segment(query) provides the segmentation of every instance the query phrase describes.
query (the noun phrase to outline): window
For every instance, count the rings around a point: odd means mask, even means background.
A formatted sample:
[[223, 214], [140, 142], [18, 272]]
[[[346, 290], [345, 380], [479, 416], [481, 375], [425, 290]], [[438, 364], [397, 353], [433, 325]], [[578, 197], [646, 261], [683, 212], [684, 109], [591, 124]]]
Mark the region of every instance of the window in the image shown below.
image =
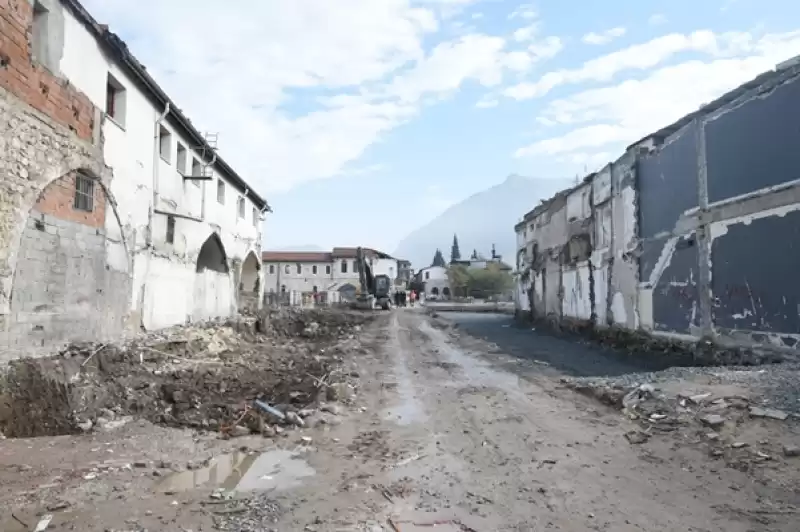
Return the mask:
[[425, 274], [425, 279], [428, 280], [429, 280], [430, 276], [430, 272], [426, 271]]
[[[201, 163], [198, 159], [194, 158], [192, 163], [191, 176], [196, 178], [202, 175], [203, 172]], [[192, 180], [193, 184], [199, 188], [201, 182], [197, 179]]]
[[38, 0], [34, 3], [33, 10], [33, 19], [31, 41], [32, 54], [34, 59], [41, 63], [46, 60], [48, 43], [47, 25], [49, 12]]
[[175, 217], [170, 215], [167, 217], [166, 238], [166, 242], [170, 244], [174, 244], [175, 224]]
[[291, 273], [290, 272], [290, 267], [289, 265], [285, 265], [284, 269], [284, 273], [287, 274]]
[[225, 200], [225, 184], [221, 179], [217, 179], [217, 200], [219, 204], [223, 204], [224, 206]]
[[344, 260], [342, 260], [341, 265], [341, 273], [347, 273], [348, 270], [347, 266], [347, 262]]
[[302, 272], [302, 267], [300, 263], [296, 264], [296, 272], [299, 276]]
[[253, 225], [254, 227], [258, 227], [259, 217], [258, 209], [254, 207], [253, 206], [252, 213], [252, 217]]
[[359, 265], [357, 261], [353, 261], [353, 271], [354, 273], [359, 271]]
[[178, 171], [181, 175], [186, 175], [186, 165], [187, 151], [185, 147], [179, 142], [177, 144], [176, 167]]
[[312, 273], [313, 275], [317, 275], [318, 271], [318, 269], [317, 265], [313, 265], [312, 268]]
[[316, 293], [318, 292], [318, 288], [315, 284], [312, 288], [312, 292]]
[[275, 266], [272, 264], [270, 264], [269, 267], [269, 274], [274, 274], [275, 272]]
[[326, 265], [326, 274], [330, 275], [331, 273], [331, 267], [330, 265]]
[[281, 285], [281, 293], [285, 293], [286, 291], [286, 287], [285, 285]]
[[160, 126], [159, 131], [159, 155], [165, 162], [170, 163], [171, 159], [172, 135], [164, 126]]
[[106, 115], [114, 121], [118, 125], [124, 127], [125, 125], [126, 105], [125, 90], [121, 83], [114, 78], [110, 73], [107, 77], [106, 96]]
[[94, 189], [95, 183], [93, 179], [83, 175], [77, 174], [75, 178], [75, 192], [73, 205], [74, 209], [89, 212], [93, 212], [94, 202]]
[[240, 196], [237, 201], [237, 205], [238, 215], [239, 218], [244, 219], [245, 217], [245, 198]]

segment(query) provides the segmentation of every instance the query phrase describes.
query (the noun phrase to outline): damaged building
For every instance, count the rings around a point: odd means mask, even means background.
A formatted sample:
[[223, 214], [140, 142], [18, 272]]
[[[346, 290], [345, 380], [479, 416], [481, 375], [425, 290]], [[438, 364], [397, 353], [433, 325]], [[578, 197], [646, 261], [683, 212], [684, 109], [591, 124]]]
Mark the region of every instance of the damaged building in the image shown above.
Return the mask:
[[793, 272], [800, 271], [800, 248], [796, 248], [800, 226], [800, 152], [791, 147], [800, 142], [795, 116], [787, 111], [800, 103], [800, 61], [794, 60], [781, 65], [672, 124], [631, 145], [619, 159], [528, 212], [515, 227], [517, 239], [517, 309], [520, 314], [599, 327], [617, 327], [685, 340], [710, 339], [722, 345], [771, 347], [796, 352], [800, 338], [800, 285], [793, 281]]
[[15, 0], [0, 2], [0, 248], [0, 344], [3, 348], [0, 361], [54, 347], [69, 341], [109, 339], [140, 328], [153, 329], [233, 314], [241, 304], [259, 304], [261, 297], [260, 268], [261, 224], [269, 205], [216, 153], [215, 137], [201, 134], [133, 56], [119, 38], [98, 22], [75, 0]]

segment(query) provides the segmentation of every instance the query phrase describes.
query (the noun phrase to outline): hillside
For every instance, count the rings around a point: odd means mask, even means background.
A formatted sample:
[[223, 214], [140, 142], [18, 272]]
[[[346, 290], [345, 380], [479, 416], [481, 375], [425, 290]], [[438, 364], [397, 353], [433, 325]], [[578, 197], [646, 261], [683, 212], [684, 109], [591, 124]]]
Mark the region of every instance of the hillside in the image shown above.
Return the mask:
[[513, 228], [523, 215], [537, 205], [540, 200], [549, 198], [559, 191], [572, 185], [570, 180], [540, 179], [511, 175], [503, 182], [471, 196], [449, 208], [432, 221], [409, 234], [399, 244], [393, 256], [411, 260], [415, 270], [429, 265], [438, 247], [448, 261], [454, 232], [458, 237], [462, 258], [468, 258], [474, 249], [485, 255], [489, 256], [493, 243], [506, 262], [515, 266], [515, 236]]

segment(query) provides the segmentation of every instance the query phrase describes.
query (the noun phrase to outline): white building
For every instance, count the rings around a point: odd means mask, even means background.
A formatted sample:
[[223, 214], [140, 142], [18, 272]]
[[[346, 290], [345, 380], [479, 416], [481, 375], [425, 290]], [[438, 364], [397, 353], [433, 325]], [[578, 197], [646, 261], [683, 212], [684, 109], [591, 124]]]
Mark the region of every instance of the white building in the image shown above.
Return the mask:
[[416, 276], [416, 281], [424, 284], [425, 290], [425, 297], [431, 299], [438, 299], [442, 298], [449, 299], [451, 296], [451, 291], [449, 285], [448, 271], [446, 267], [438, 266], [430, 266], [425, 268], [420, 269]]
[[[241, 303], [259, 304], [262, 291], [260, 276], [261, 225], [269, 206], [216, 152], [216, 138], [203, 136], [129, 51], [125, 44], [105, 26], [98, 24], [77, 0], [30, 0], [32, 17], [30, 32], [32, 59], [90, 101], [95, 110], [93, 146], [100, 148], [107, 170], [100, 176], [74, 177], [76, 207], [80, 194], [89, 199], [83, 210], [95, 210], [97, 197], [107, 206], [104, 213], [105, 270], [121, 273], [127, 286], [128, 315], [124, 317], [125, 329], [136, 330], [141, 326], [152, 329], [234, 314]], [[84, 172], [82, 168], [64, 168]]]
[[[358, 265], [356, 258], [356, 248], [335, 247], [331, 252], [266, 252], [262, 253], [264, 284], [264, 289], [267, 294], [273, 293], [277, 294], [297, 292], [303, 293], [324, 292], [338, 292], [347, 299], [353, 297], [360, 284]], [[399, 275], [398, 260], [382, 252], [363, 247], [365, 257], [374, 275], [387, 275], [394, 281]]]

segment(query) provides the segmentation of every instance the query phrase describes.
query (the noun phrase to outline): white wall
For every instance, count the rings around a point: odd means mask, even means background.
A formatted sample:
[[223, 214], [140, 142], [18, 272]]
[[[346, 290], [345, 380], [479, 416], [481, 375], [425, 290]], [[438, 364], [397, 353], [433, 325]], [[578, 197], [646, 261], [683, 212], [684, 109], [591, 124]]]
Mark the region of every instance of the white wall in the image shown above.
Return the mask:
[[[325, 291], [334, 283], [333, 274], [333, 265], [329, 262], [264, 262], [262, 268], [264, 280], [264, 292], [281, 292], [281, 287], [285, 285], [286, 291], [312, 292], [315, 285], [318, 291]], [[302, 272], [296, 272], [299, 263]], [[326, 268], [331, 268], [328, 274]], [[316, 273], [313, 272], [316, 265]]]
[[[118, 242], [119, 249], [111, 256], [132, 262], [134, 275], [130, 306], [149, 329], [183, 323], [192, 319], [229, 315], [236, 311], [237, 281], [242, 263], [250, 252], [260, 261], [260, 219], [253, 223], [253, 203], [246, 199], [244, 218], [238, 217], [237, 198], [242, 194], [213, 168], [212, 181], [197, 182], [183, 179], [177, 170], [177, 142], [187, 148], [186, 172], [191, 173], [193, 157], [200, 158], [203, 154], [191, 149], [197, 143], [179, 135], [177, 126], [169, 115], [162, 125], [171, 133], [168, 163], [160, 157], [156, 140], [156, 121], [164, 109], [156, 107], [105, 54], [85, 28], [65, 8], [64, 51], [60, 66], [62, 74], [101, 109], [106, 108], [106, 86], [109, 72], [124, 88], [124, 118], [116, 121], [106, 117], [103, 121], [105, 163], [113, 169], [111, 192], [117, 203], [117, 212], [107, 209], [106, 229], [110, 239]], [[196, 273], [196, 261], [200, 248], [215, 230], [214, 224], [218, 229], [230, 269], [226, 280], [213, 272], [201, 274]], [[155, 211], [175, 214], [174, 243], [167, 243], [167, 215], [154, 212], [150, 221], [153, 198]], [[226, 180], [225, 203], [220, 205], [217, 200], [216, 179]], [[148, 228], [152, 225], [152, 249], [148, 250]], [[118, 214], [122, 227], [121, 232], [115, 218]]]

